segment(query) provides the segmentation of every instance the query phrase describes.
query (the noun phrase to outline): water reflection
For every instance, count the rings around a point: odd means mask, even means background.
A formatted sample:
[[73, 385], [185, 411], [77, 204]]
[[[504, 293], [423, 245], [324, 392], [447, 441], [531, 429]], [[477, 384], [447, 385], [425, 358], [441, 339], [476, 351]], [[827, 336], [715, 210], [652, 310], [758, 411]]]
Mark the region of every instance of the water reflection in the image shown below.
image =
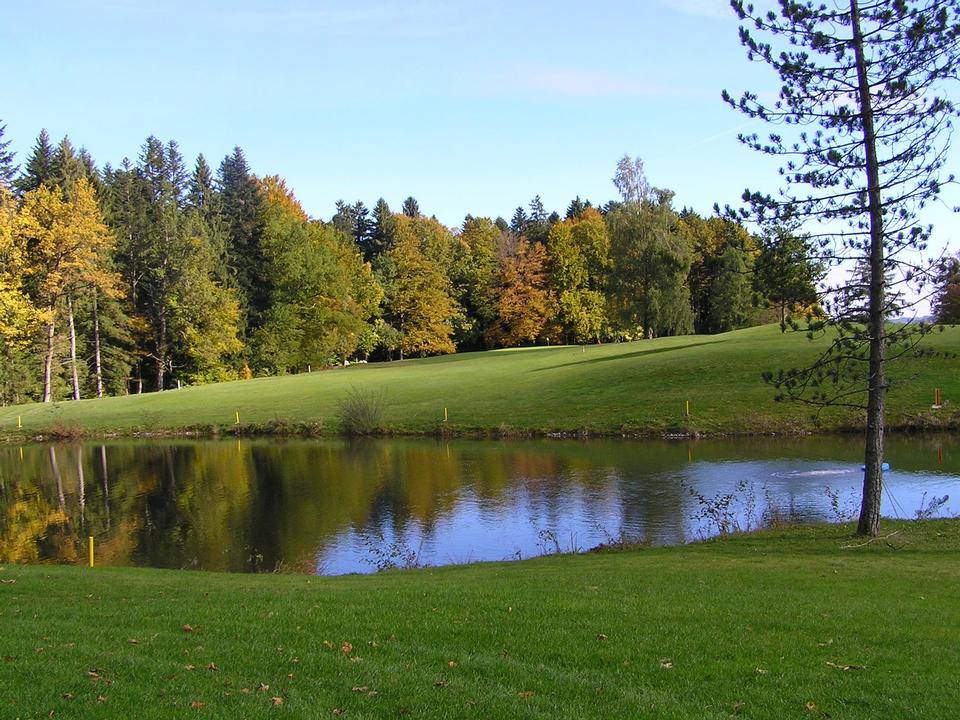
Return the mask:
[[[660, 544], [680, 543], [717, 531], [719, 507], [727, 521], [743, 527], [754, 525], [772, 510], [798, 519], [834, 519], [838, 512], [853, 511], [860, 482], [860, 444], [852, 438], [746, 439], [685, 442], [541, 441], [519, 442], [403, 440], [355, 442], [337, 441], [284, 441], [123, 442], [0, 448], [0, 563], [82, 562], [88, 534], [96, 537], [99, 564], [239, 571], [365, 572], [387, 564], [434, 564], [527, 557], [556, 549], [586, 549], [621, 535]], [[908, 517], [935, 496], [952, 495], [939, 514], [960, 513], [960, 447], [954, 437], [890, 438], [887, 454], [895, 468], [887, 477], [883, 513]]]

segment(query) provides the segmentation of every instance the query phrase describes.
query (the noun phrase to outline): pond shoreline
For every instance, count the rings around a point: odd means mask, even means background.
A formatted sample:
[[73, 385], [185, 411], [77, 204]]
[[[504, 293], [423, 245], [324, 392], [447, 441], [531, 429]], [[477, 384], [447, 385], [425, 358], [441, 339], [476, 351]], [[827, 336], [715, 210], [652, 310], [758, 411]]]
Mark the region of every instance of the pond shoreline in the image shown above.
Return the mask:
[[[0, 430], [0, 442], [14, 444], [111, 439], [156, 439], [179, 438], [207, 439], [228, 438], [376, 438], [428, 438], [502, 440], [511, 439], [565, 439], [688, 440], [751, 437], [792, 437], [850, 435], [864, 432], [863, 426], [841, 421], [833, 424], [820, 426], [762, 417], [757, 419], [758, 429], [702, 430], [690, 427], [610, 429], [587, 428], [546, 430], [535, 428], [506, 427], [467, 429], [440, 424], [431, 429], [421, 430], [389, 428], [367, 433], [344, 433], [320, 423], [277, 421], [255, 424], [163, 428], [146, 430], [132, 429], [90, 430], [81, 426], [59, 424], [39, 432], [22, 433]], [[960, 412], [940, 415], [925, 414], [901, 418], [887, 418], [886, 433], [908, 435], [960, 431]]]

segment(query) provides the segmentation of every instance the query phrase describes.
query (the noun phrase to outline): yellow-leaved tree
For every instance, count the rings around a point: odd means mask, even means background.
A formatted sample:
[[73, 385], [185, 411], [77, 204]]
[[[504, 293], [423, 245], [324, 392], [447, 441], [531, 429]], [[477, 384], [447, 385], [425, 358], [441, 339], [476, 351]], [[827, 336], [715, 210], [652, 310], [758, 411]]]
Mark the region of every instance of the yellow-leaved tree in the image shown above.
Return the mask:
[[7, 348], [20, 348], [28, 343], [31, 335], [44, 320], [44, 315], [32, 303], [24, 288], [24, 264], [23, 249], [15, 234], [16, 212], [15, 202], [11, 194], [4, 185], [0, 182], [0, 350]]
[[65, 311], [70, 331], [74, 397], [79, 398], [73, 323], [72, 302], [78, 292], [93, 289], [112, 295], [118, 292], [119, 278], [106, 263], [114, 244], [114, 237], [105, 225], [92, 188], [86, 178], [79, 178], [73, 186], [66, 200], [60, 190], [42, 185], [24, 196], [22, 207], [15, 224], [15, 238], [24, 249], [26, 283], [36, 303], [45, 312], [46, 340], [43, 374], [43, 402], [52, 401], [51, 378], [55, 352], [58, 314]]

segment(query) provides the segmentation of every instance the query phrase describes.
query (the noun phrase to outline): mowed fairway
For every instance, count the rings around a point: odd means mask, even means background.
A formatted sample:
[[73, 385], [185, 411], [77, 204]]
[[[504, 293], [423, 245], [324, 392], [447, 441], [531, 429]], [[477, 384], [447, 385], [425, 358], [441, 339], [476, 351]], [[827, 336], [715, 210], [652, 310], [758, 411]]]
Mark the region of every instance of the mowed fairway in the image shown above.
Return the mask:
[[0, 716], [12, 718], [546, 718], [796, 718], [801, 719], [952, 718], [960, 702], [960, 562], [960, 522], [951, 520], [884, 525], [889, 544], [851, 539], [852, 525], [781, 530], [688, 546], [333, 578], [43, 566], [0, 568]]
[[[492, 351], [365, 365], [273, 378], [262, 378], [134, 396], [0, 408], [0, 432], [16, 434], [19, 416], [23, 434], [43, 432], [57, 426], [79, 428], [90, 433], [122, 433], [198, 430], [318, 430], [338, 432], [340, 401], [354, 389], [383, 399], [383, 426], [398, 433], [459, 432], [541, 433], [555, 431], [600, 433], [723, 432], [795, 431], [859, 426], [858, 416], [848, 413], [826, 413], [813, 420], [813, 410], [796, 404], [774, 402], [775, 391], [761, 381], [761, 372], [799, 365], [812, 359], [824, 344], [799, 334], [782, 334], [775, 325], [710, 336], [689, 336], [631, 343]], [[890, 423], [918, 427], [956, 422], [960, 383], [960, 329], [950, 328], [925, 339], [922, 347], [942, 353], [921, 359], [911, 356], [891, 364], [892, 387], [889, 404]], [[946, 402], [943, 411], [930, 413], [936, 387], [941, 388]], [[684, 414], [689, 400], [690, 416]]]

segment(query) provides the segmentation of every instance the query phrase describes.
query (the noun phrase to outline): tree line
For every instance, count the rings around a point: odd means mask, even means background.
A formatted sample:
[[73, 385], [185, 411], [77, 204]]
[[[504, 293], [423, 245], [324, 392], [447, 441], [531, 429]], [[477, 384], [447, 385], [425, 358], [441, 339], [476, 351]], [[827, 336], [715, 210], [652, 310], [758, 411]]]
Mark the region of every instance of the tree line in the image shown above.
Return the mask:
[[421, 211], [415, 198], [407, 198], [398, 214], [381, 197], [370, 211], [363, 202], [338, 202], [330, 220], [311, 219], [280, 176], [255, 176], [238, 146], [214, 169], [201, 154], [189, 168], [176, 142], [147, 137], [135, 160], [98, 167], [91, 156], [65, 138], [55, 145], [43, 130], [20, 169], [0, 129], [0, 401], [6, 403], [144, 392], [215, 381], [302, 371], [360, 359], [388, 359], [533, 344], [592, 343], [691, 333], [716, 333], [787, 318], [788, 313], [816, 309], [815, 287], [822, 274], [804, 238], [781, 227], [757, 236], [729, 216], [706, 217], [674, 206], [672, 191], [650, 186], [639, 159], [622, 158], [613, 177], [620, 198], [598, 205], [575, 197], [563, 213], [548, 212], [538, 196], [506, 219], [468, 216], [453, 230]]

